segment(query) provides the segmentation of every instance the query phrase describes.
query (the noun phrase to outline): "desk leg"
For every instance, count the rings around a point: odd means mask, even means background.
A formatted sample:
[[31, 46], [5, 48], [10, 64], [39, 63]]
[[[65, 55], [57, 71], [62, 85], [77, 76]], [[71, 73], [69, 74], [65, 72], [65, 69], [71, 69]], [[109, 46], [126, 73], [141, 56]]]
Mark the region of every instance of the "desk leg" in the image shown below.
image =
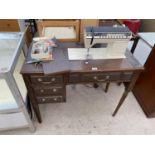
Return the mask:
[[126, 89], [125, 87], [125, 90], [117, 106], [112, 115], [113, 116], [115, 116], [119, 109], [123, 103], [128, 94], [133, 88], [139, 76], [140, 72], [138, 71], [136, 72], [135, 72], [133, 76], [131, 81], [127, 87]]
[[128, 95], [128, 91], [125, 91], [122, 96], [115, 110], [112, 115], [113, 116], [115, 116], [119, 109], [123, 103], [123, 102], [127, 96]]
[[39, 123], [43, 122], [42, 121], [41, 114], [40, 113], [39, 106], [38, 105], [34, 106], [33, 102], [32, 105], [34, 111]]
[[107, 82], [106, 84], [105, 93], [107, 93], [109, 88], [110, 82]]
[[37, 118], [39, 123], [43, 122], [42, 121], [40, 112], [39, 107], [36, 100], [33, 96], [34, 91], [33, 93], [32, 89], [30, 85], [30, 81], [28, 76], [27, 75], [23, 75], [23, 80], [24, 78], [25, 84], [26, 86], [28, 91], [28, 95], [30, 99], [30, 103], [32, 106], [35, 114]]

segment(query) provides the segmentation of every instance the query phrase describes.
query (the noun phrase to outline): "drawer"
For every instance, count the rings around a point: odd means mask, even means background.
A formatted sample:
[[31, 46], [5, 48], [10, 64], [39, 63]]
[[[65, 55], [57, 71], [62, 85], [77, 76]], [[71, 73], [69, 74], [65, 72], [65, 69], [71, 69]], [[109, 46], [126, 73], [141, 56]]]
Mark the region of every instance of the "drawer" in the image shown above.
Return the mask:
[[112, 81], [116, 81], [120, 79], [121, 73], [114, 72], [112, 73], [92, 73], [82, 74], [81, 77], [81, 81], [84, 82], [97, 82]]
[[37, 97], [37, 100], [39, 104], [46, 103], [51, 103], [62, 102], [63, 100], [63, 96], [46, 96], [44, 97]]
[[36, 95], [49, 95], [58, 94], [62, 94], [64, 90], [64, 87], [62, 86], [53, 86], [51, 87], [35, 87], [33, 88], [35, 92]]
[[53, 84], [63, 83], [63, 76], [62, 75], [52, 76], [36, 76], [32, 75], [34, 76], [30, 76], [31, 82], [35, 84], [42, 84], [46, 85]]
[[130, 81], [132, 77], [132, 72], [111, 72], [107, 73], [92, 73], [82, 74], [81, 77], [81, 82], [101, 82], [116, 81]]
[[134, 72], [125, 72], [121, 74], [121, 80], [126, 81], [130, 81], [132, 79], [133, 73]]
[[69, 77], [69, 83], [76, 83], [80, 82], [80, 75], [78, 74], [70, 74]]

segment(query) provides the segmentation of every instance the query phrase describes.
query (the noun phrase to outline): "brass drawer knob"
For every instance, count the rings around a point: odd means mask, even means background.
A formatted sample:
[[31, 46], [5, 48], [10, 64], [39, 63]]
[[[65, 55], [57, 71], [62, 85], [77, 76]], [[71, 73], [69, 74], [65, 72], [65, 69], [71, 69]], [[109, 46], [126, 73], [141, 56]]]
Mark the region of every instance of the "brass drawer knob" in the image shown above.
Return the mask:
[[54, 92], [56, 92], [58, 90], [54, 88], [54, 89], [51, 90]]
[[57, 101], [57, 98], [54, 98], [54, 101]]
[[51, 80], [53, 83], [56, 79], [55, 78], [51, 78]]
[[111, 77], [108, 75], [107, 74], [106, 79], [109, 79]]
[[94, 76], [93, 79], [97, 80], [97, 76]]
[[40, 82], [43, 80], [40, 78], [36, 79]]
[[45, 102], [45, 98], [42, 98], [42, 102]]
[[42, 89], [39, 91], [42, 93], [45, 91]]

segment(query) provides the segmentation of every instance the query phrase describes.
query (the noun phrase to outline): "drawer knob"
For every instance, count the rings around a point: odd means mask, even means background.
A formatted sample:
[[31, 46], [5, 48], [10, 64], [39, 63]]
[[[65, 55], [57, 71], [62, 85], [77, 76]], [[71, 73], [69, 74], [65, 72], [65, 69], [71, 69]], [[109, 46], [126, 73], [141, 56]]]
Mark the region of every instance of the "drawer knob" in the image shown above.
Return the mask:
[[51, 78], [51, 81], [54, 82], [55, 80], [55, 78]]
[[42, 101], [45, 102], [45, 98], [42, 98]]
[[97, 80], [97, 76], [92, 77], [96, 80]]
[[57, 98], [54, 98], [54, 101], [57, 101]]
[[108, 75], [107, 74], [106, 79], [109, 79], [111, 77]]
[[54, 89], [51, 90], [54, 92], [56, 92], [58, 90], [54, 88]]
[[42, 89], [39, 91], [42, 93], [45, 91]]
[[36, 79], [40, 82], [43, 80], [40, 78]]

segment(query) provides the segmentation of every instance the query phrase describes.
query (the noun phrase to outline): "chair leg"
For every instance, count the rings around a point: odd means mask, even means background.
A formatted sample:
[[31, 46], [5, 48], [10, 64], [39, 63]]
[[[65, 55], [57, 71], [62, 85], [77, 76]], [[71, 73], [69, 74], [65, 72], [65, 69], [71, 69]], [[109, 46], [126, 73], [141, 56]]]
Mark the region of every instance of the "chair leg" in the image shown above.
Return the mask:
[[105, 92], [107, 93], [109, 88], [110, 82], [107, 82], [106, 85]]

